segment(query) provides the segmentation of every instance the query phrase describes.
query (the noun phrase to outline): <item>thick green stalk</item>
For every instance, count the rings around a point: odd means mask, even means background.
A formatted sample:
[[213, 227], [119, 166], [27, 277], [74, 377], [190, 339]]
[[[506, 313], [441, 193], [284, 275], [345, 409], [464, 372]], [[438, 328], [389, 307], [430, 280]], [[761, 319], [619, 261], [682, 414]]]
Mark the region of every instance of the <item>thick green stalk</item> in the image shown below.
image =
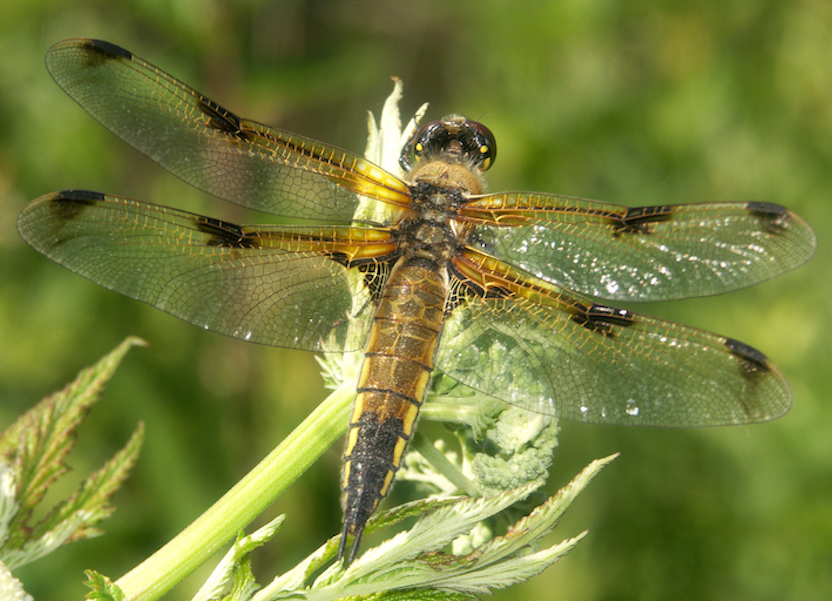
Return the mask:
[[209, 509], [171, 541], [115, 583], [129, 601], [154, 601], [170, 590], [251, 522], [309, 467], [346, 430], [354, 387], [341, 385], [271, 453]]

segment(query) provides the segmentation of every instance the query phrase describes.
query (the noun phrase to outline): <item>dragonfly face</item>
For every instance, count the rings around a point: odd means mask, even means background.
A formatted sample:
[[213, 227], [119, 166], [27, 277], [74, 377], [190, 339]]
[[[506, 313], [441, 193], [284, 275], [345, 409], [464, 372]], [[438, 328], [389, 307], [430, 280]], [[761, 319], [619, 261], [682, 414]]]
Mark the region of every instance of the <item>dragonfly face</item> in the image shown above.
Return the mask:
[[490, 168], [496, 156], [496, 141], [491, 131], [483, 125], [460, 116], [453, 115], [441, 120], [432, 122], [423, 126], [404, 147], [400, 159], [400, 165], [408, 174], [414, 170], [414, 161], [448, 160], [448, 157], [457, 157], [456, 162], [469, 164], [471, 168], [484, 171]]
[[[497, 155], [493, 136], [483, 125], [454, 116], [424, 126], [403, 151], [401, 162], [407, 173], [403, 179], [353, 154], [303, 137], [243, 119], [122, 48], [97, 40], [69, 40], [55, 45], [47, 54], [48, 69], [61, 87], [107, 128], [184, 180], [225, 200], [280, 216], [331, 221], [331, 226], [243, 226], [174, 209], [88, 191], [55, 192], [35, 200], [20, 213], [18, 231], [35, 249], [87, 278], [207, 329], [257, 343], [317, 351], [364, 350], [345, 458], [343, 556], [347, 534], [353, 535], [352, 559], [367, 519], [390, 488], [411, 435], [434, 368], [479, 391], [533, 411], [586, 422], [662, 426], [699, 426], [754, 423], [778, 417], [789, 409], [792, 394], [783, 375], [761, 352], [739, 341], [633, 313], [600, 300], [661, 300], [721, 293], [758, 283], [801, 265], [815, 250], [815, 233], [800, 217], [775, 204], [748, 202], [628, 207], [548, 194], [507, 192], [483, 194], [481, 177]], [[354, 218], [361, 202], [382, 204], [391, 217], [374, 226]], [[347, 337], [350, 326], [364, 335]]]

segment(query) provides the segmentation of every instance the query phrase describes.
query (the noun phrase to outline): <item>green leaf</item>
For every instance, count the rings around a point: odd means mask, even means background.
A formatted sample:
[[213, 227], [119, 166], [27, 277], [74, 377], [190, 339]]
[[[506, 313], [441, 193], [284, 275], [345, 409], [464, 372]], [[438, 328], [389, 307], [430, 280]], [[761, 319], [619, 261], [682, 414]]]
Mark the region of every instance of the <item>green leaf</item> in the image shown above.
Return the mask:
[[614, 456], [593, 462], [555, 495], [514, 524], [505, 535], [493, 538], [464, 555], [444, 552], [454, 540], [476, 528], [478, 524], [520, 501], [536, 490], [541, 481], [487, 498], [434, 499], [413, 503], [381, 514], [367, 526], [389, 525], [414, 514], [421, 516], [411, 528], [366, 551], [346, 569], [338, 562], [329, 565], [310, 586], [309, 577], [322, 566], [321, 562], [333, 557], [336, 540], [332, 539], [291, 571], [277, 578], [253, 596], [251, 601], [268, 601], [287, 598], [321, 601], [335, 599], [466, 599], [523, 581], [539, 573], [569, 551], [585, 536], [585, 532], [543, 550], [537, 549], [541, 538], [550, 532], [575, 497]]
[[90, 601], [124, 601], [125, 597], [119, 587], [106, 577], [93, 570], [86, 570], [87, 582], [85, 583], [92, 591], [85, 596]]
[[67, 542], [92, 537], [101, 533], [92, 526], [110, 515], [114, 509], [108, 501], [126, 478], [136, 461], [143, 441], [144, 425], [140, 423], [125, 446], [99, 470], [92, 474], [72, 497], [56, 506], [49, 517], [40, 522], [33, 532], [33, 536], [41, 536], [61, 522], [72, 519], [76, 514], [84, 514], [84, 518]]
[[192, 601], [207, 601], [220, 598], [230, 601], [246, 601], [259, 587], [254, 578], [250, 562], [250, 553], [257, 548], [270, 540], [276, 533], [284, 521], [285, 515], [280, 515], [269, 523], [252, 534], [247, 536], [240, 533], [235, 542], [194, 597]]
[[351, 597], [345, 598], [366, 601], [476, 601], [477, 597], [470, 595], [438, 590], [420, 589], [413, 589], [411, 590], [400, 590], [386, 591], [371, 595], [359, 597]]
[[59, 392], [49, 396], [21, 417], [0, 436], [0, 558], [12, 569], [36, 559], [69, 541], [92, 536], [99, 532], [93, 526], [113, 512], [107, 502], [134, 463], [142, 440], [143, 428], [140, 424], [125, 448], [83, 483], [71, 498], [59, 504], [44, 518], [34, 525], [28, 524], [35, 506], [40, 503], [49, 486], [69, 469], [64, 461], [75, 442], [77, 428], [128, 350], [133, 346], [145, 343], [135, 338], [129, 338], [97, 364], [82, 371], [75, 381]]

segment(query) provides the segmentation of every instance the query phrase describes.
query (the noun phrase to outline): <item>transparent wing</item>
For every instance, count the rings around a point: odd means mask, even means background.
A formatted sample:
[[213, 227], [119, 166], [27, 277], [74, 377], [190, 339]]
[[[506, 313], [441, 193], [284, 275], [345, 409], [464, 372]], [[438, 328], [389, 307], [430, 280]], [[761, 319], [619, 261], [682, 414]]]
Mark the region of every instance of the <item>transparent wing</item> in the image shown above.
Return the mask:
[[554, 284], [584, 294], [614, 300], [663, 300], [719, 294], [754, 284], [781, 274], [807, 261], [815, 251], [816, 239], [812, 228], [798, 216], [778, 205], [754, 202], [671, 205], [632, 208], [555, 195], [503, 193], [472, 199], [460, 210], [461, 218], [475, 222], [476, 233], [484, 250]]
[[603, 305], [538, 280], [514, 278], [510, 268], [489, 260], [490, 274], [484, 281], [496, 284], [485, 297], [468, 293], [466, 286], [457, 281], [452, 313], [446, 323], [436, 367], [463, 383], [487, 394], [531, 410], [577, 421], [611, 424], [685, 427], [751, 423], [772, 419], [786, 413], [791, 403], [791, 391], [781, 372], [760, 352], [742, 343], [706, 332]]
[[358, 156], [322, 143], [241, 118], [152, 65], [118, 46], [98, 40], [67, 40], [52, 46], [46, 56], [47, 67], [55, 80], [76, 102], [109, 130], [177, 176], [196, 187], [226, 200], [251, 208], [286, 217], [325, 220], [340, 223], [350, 223], [362, 195], [400, 206], [408, 206], [407, 186], [399, 179]]
[[69, 269], [105, 287], [144, 302], [208, 330], [256, 343], [308, 350], [335, 350], [343, 347], [347, 330], [357, 319], [367, 327], [374, 307], [364, 271], [349, 268], [351, 257], [362, 255], [365, 268], [374, 253], [388, 253], [393, 244], [384, 230], [343, 227], [240, 226], [191, 213], [88, 191], [70, 191], [47, 195], [30, 203], [18, 218], [18, 228], [23, 238], [40, 252]]

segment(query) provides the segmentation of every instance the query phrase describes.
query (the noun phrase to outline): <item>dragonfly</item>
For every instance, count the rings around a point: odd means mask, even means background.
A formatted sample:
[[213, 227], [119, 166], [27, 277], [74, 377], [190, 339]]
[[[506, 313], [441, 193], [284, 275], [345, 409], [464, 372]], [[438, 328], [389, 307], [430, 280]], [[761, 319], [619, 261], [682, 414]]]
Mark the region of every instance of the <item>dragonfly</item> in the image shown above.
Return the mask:
[[[57, 191], [30, 202], [18, 219], [19, 234], [39, 252], [88, 279], [206, 329], [255, 343], [320, 352], [364, 351], [345, 450], [342, 486], [344, 518], [338, 559], [354, 560], [368, 518], [390, 490], [436, 370], [481, 393], [540, 414], [600, 424], [688, 427], [756, 423], [787, 413], [793, 397], [784, 375], [762, 352], [737, 340], [643, 315], [607, 302], [667, 300], [718, 294], [759, 283], [802, 265], [814, 253], [816, 234], [801, 217], [781, 206], [760, 201], [630, 207], [559, 195], [523, 192], [484, 193], [483, 175], [497, 157], [494, 136], [484, 125], [455, 115], [424, 125], [401, 150], [401, 175], [339, 148], [242, 118], [127, 50], [102, 40], [78, 39], [56, 43], [46, 54], [47, 69], [62, 89], [106, 128], [190, 185], [243, 207], [301, 221], [301, 225], [245, 225], [88, 190]], [[368, 205], [379, 218], [362, 217]]]

